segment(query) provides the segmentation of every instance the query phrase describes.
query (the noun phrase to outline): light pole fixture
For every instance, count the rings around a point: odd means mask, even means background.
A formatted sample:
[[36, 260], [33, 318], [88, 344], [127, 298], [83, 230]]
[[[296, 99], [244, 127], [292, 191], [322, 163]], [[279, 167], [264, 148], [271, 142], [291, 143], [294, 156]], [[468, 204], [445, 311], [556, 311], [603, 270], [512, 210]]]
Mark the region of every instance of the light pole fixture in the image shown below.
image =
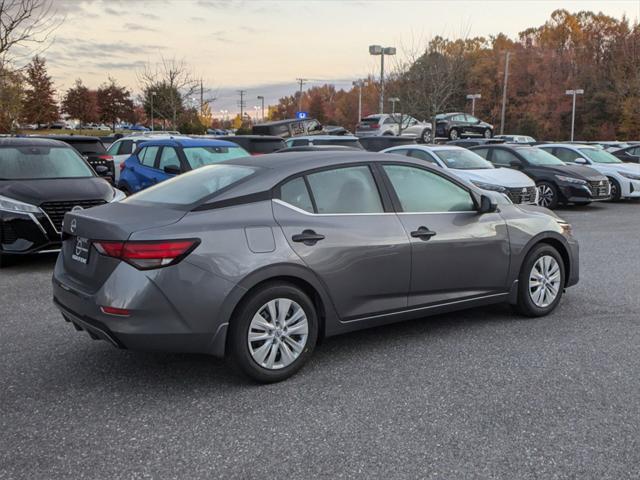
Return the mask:
[[400, 103], [400, 99], [397, 97], [392, 97], [387, 100], [392, 103], [392, 114], [395, 114], [395, 106], [396, 102]]
[[475, 105], [476, 99], [482, 99], [481, 94], [468, 94], [467, 93], [466, 98], [471, 100], [472, 102], [472, 106], [471, 115], [474, 116], [475, 114]]
[[265, 119], [264, 116], [264, 104], [265, 100], [264, 96], [257, 96], [257, 99], [261, 101], [261, 120], [263, 123]]
[[576, 96], [585, 94], [583, 89], [573, 89], [571, 90], [566, 90], [566, 95], [572, 96], [572, 108], [571, 131], [571, 135], [570, 139], [573, 143], [574, 139], [575, 115], [576, 105]]
[[396, 55], [396, 47], [383, 47], [379, 45], [369, 45], [369, 51], [370, 55], [381, 56], [380, 86], [380, 96], [379, 107], [380, 113], [384, 113], [384, 59], [385, 55]]

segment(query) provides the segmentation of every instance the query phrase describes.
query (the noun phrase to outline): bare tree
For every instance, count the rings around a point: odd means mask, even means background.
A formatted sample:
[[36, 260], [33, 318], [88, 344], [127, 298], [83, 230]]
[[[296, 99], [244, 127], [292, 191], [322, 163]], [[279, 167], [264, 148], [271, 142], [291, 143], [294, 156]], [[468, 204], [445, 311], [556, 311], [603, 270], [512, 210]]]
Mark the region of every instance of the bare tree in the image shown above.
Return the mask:
[[465, 53], [467, 44], [464, 40], [449, 41], [439, 37], [434, 37], [422, 51], [415, 49], [405, 50], [402, 60], [397, 63], [392, 78], [391, 87], [395, 96], [399, 97], [404, 112], [419, 118], [432, 120], [432, 143], [435, 138], [436, 122], [434, 117], [451, 105], [464, 92], [464, 82], [468, 64]]
[[53, 0], [0, 0], [0, 66], [5, 66], [9, 63], [13, 63], [20, 58], [30, 58], [46, 49], [50, 43], [53, 33], [64, 20], [55, 13], [53, 6]]

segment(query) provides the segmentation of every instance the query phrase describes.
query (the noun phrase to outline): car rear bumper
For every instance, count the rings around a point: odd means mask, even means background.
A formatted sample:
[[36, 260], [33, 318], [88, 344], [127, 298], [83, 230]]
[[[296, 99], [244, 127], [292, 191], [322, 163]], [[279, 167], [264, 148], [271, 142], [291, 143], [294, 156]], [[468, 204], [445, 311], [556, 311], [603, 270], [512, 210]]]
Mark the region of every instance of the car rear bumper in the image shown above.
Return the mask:
[[[80, 329], [88, 332], [92, 338], [106, 340], [116, 347], [144, 351], [203, 353], [222, 356], [224, 352], [224, 340], [228, 319], [219, 317], [220, 306], [233, 287], [230, 282], [204, 272], [199, 268], [184, 261], [177, 265], [154, 271], [140, 271], [121, 261], [101, 286], [92, 290], [89, 281], [78, 280], [77, 276], [65, 270], [64, 249], [57, 261], [53, 277], [53, 300], [65, 319]], [[129, 310], [128, 316], [106, 314], [102, 310], [103, 305]]]

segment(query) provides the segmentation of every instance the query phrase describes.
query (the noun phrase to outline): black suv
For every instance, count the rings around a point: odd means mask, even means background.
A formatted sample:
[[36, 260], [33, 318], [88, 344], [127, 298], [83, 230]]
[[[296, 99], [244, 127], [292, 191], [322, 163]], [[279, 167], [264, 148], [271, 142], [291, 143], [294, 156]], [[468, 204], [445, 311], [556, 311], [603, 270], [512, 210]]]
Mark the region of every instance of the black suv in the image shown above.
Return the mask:
[[436, 137], [446, 137], [452, 140], [457, 140], [466, 137], [477, 137], [492, 138], [494, 126], [471, 115], [460, 112], [449, 113], [436, 115]]
[[608, 179], [597, 171], [589, 167], [574, 165], [568, 165], [549, 153], [536, 147], [513, 145], [489, 145], [469, 148], [498, 167], [514, 168], [521, 171], [532, 178], [535, 182], [538, 189], [538, 204], [548, 208], [554, 208], [559, 204], [575, 203], [585, 205], [593, 201], [606, 200], [610, 198], [610, 185]]
[[235, 143], [243, 148], [252, 155], [257, 155], [268, 154], [286, 148], [286, 144], [282, 137], [261, 135], [235, 135], [231, 136], [221, 136], [211, 137], [217, 140], [223, 140]]
[[115, 176], [115, 170], [113, 157], [107, 153], [105, 146], [98, 137], [73, 135], [48, 135], [46, 136], [35, 136], [31, 138], [41, 138], [61, 141], [71, 146], [84, 157], [99, 176], [104, 177], [112, 183]]
[[287, 119], [285, 120], [271, 121], [258, 124], [252, 127], [252, 134], [257, 135], [263, 135], [278, 136], [283, 138], [287, 138], [297, 136], [321, 134], [327, 134], [320, 122], [314, 119]]

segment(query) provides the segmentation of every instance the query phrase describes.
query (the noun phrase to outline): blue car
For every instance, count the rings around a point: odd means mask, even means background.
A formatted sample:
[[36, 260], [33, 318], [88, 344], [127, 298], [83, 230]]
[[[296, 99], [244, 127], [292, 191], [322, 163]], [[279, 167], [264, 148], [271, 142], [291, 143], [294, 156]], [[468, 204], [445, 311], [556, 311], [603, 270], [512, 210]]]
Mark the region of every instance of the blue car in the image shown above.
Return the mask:
[[141, 143], [131, 156], [122, 163], [118, 187], [128, 194], [135, 193], [180, 174], [200, 167], [240, 157], [249, 156], [248, 152], [236, 144], [227, 141], [204, 139], [160, 139]]

